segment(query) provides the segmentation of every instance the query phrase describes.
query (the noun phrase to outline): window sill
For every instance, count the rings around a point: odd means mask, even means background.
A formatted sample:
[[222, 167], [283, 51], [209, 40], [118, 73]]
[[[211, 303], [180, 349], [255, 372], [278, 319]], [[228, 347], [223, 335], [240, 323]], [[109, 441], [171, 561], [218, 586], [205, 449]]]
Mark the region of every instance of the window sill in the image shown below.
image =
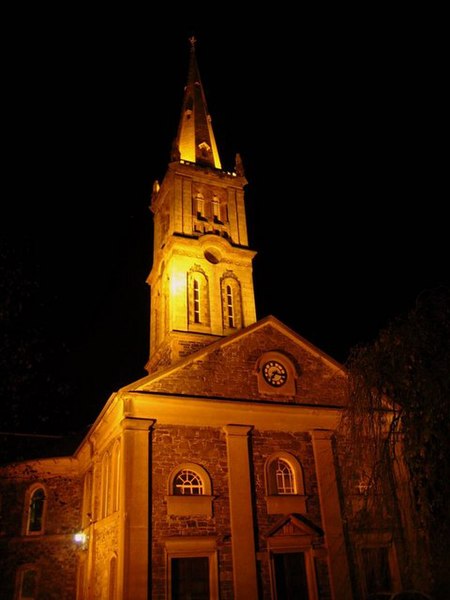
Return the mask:
[[200, 495], [196, 496], [186, 495], [180, 496], [164, 496], [167, 504], [167, 514], [170, 515], [184, 516], [193, 515], [200, 515], [212, 517], [213, 512], [212, 508], [214, 496]]
[[266, 496], [267, 514], [285, 514], [298, 513], [303, 514], [307, 512], [306, 501], [308, 496], [304, 495], [296, 495], [280, 495]]

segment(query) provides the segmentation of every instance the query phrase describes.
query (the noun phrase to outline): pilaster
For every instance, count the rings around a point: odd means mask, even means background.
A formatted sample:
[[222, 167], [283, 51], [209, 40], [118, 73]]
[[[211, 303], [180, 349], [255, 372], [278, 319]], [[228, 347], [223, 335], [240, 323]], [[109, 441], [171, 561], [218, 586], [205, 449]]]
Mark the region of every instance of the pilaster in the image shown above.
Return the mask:
[[253, 521], [253, 513], [251, 491], [252, 487], [250, 473], [248, 438], [252, 426], [232, 424], [224, 426], [223, 429], [226, 435], [229, 478], [229, 488], [233, 569], [235, 600], [256, 600], [258, 596], [257, 586], [256, 559]]

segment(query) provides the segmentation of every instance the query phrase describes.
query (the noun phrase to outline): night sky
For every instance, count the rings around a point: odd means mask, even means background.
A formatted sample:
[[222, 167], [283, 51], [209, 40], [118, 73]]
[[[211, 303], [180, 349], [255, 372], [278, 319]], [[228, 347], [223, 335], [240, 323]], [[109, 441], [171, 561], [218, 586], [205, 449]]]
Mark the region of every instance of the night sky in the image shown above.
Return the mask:
[[443, 213], [448, 196], [447, 163], [442, 147], [447, 109], [438, 38], [420, 29], [419, 18], [412, 29], [405, 22], [381, 26], [362, 15], [357, 28], [342, 15], [337, 27], [332, 15], [302, 22], [260, 14], [258, 26], [233, 15], [219, 32], [214, 23], [182, 22], [145, 18], [130, 11], [126, 15], [109, 13], [92, 19], [81, 15], [61, 16], [58, 27], [21, 22], [8, 49], [4, 118], [8, 151], [0, 249], [3, 304], [8, 339], [1, 357], [3, 404], [15, 395], [20, 416], [6, 414], [3, 430], [61, 432], [83, 429], [94, 420], [112, 391], [142, 376], [148, 355], [149, 291], [145, 281], [152, 264], [152, 217], [149, 207], [152, 183], [164, 176], [178, 124], [189, 55], [188, 36], [196, 34], [199, 65], [223, 167], [232, 170], [236, 151], [241, 154], [248, 181], [246, 203], [251, 248], [257, 251], [254, 274], [258, 319], [270, 313], [339, 361], [345, 361], [352, 346], [372, 340], [389, 320], [413, 307], [420, 292], [448, 282], [448, 222]]

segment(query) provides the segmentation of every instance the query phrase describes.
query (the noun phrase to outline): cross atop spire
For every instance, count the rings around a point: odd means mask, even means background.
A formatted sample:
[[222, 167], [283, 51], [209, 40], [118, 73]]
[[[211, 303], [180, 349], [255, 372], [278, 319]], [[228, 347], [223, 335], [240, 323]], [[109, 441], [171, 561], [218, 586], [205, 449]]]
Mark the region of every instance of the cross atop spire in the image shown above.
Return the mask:
[[192, 35], [189, 39], [191, 50], [187, 84], [185, 88], [180, 122], [172, 153], [172, 160], [180, 160], [221, 169], [221, 164], [203, 88], [198, 69], [195, 52], [196, 38]]

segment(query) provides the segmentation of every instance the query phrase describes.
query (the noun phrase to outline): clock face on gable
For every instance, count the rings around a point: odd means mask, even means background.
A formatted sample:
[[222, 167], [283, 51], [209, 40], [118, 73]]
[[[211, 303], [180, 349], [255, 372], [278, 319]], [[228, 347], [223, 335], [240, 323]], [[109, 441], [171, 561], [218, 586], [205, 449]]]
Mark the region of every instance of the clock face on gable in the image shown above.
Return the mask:
[[263, 376], [268, 384], [274, 387], [279, 387], [285, 384], [287, 379], [287, 373], [286, 369], [283, 364], [278, 361], [274, 360], [270, 360], [264, 364], [262, 370]]

